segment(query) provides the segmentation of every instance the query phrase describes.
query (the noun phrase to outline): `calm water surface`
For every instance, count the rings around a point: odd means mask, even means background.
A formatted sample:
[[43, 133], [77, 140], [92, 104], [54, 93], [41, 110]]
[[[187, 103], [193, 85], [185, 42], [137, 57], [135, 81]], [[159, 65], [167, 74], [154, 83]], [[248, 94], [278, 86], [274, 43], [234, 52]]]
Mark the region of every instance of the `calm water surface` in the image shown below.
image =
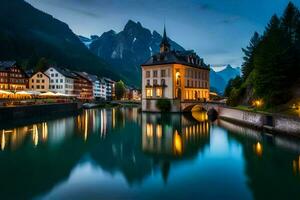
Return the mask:
[[30, 123], [26, 125], [0, 124], [0, 140], [1, 144], [0, 159], [0, 185], [1, 199], [231, 199], [300, 199], [300, 144], [298, 139], [267, 135], [220, 120], [213, 123], [209, 122], [205, 113], [195, 113], [188, 115], [171, 114], [173, 115], [143, 114], [138, 113], [137, 108], [121, 108], [119, 109], [99, 109], [84, 111], [81, 115], [48, 120], [36, 119], [37, 123]]

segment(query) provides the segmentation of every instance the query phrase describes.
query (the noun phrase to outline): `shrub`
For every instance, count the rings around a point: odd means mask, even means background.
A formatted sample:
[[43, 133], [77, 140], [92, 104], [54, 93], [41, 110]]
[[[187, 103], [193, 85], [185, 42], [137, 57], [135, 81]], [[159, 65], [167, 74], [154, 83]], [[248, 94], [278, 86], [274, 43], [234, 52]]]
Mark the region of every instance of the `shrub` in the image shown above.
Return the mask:
[[159, 99], [158, 101], [157, 99], [156, 106], [161, 112], [169, 112], [171, 109], [171, 101], [167, 99]]

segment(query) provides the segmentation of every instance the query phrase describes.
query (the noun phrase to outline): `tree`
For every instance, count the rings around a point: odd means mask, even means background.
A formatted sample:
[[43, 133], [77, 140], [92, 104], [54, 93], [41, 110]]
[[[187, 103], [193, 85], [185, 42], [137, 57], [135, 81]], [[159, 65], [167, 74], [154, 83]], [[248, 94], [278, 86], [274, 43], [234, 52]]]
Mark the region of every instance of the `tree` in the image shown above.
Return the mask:
[[280, 20], [275, 14], [271, 19], [267, 27], [262, 40], [255, 55], [254, 62], [256, 72], [255, 75], [255, 81], [254, 85], [257, 96], [261, 97], [265, 100], [266, 106], [270, 106], [277, 105], [283, 103], [287, 101], [289, 97], [288, 92], [289, 87], [291, 83], [290, 76], [290, 71], [292, 66], [294, 62], [293, 56], [293, 52], [290, 46], [288, 38], [286, 36], [284, 29], [282, 29]]
[[232, 90], [232, 89], [236, 88], [234, 89], [239, 89], [241, 86], [243, 82], [242, 78], [240, 76], [236, 76], [235, 78], [229, 80], [229, 81], [225, 89], [224, 96], [229, 97]]
[[244, 61], [242, 65], [242, 76], [245, 81], [254, 68], [254, 62], [253, 64], [254, 57], [254, 53], [257, 48], [258, 45], [261, 39], [258, 33], [256, 32], [255, 32], [251, 39], [249, 44], [246, 48], [242, 48], [242, 50], [245, 55], [244, 58], [243, 56]]
[[50, 61], [44, 57], [43, 57], [39, 59], [34, 70], [37, 71], [44, 71], [49, 67], [50, 63]]
[[126, 91], [124, 82], [122, 80], [118, 81], [115, 85], [115, 93], [117, 100], [119, 100], [123, 98], [125, 94], [125, 90]]
[[156, 107], [162, 112], [169, 112], [171, 109], [171, 101], [168, 99], [158, 99], [156, 103]]

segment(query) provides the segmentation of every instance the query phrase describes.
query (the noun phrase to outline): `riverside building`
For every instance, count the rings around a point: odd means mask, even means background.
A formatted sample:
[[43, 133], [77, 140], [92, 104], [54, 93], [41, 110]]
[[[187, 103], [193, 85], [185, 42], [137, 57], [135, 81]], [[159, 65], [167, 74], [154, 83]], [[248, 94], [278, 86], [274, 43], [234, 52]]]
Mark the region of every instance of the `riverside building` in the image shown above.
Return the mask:
[[171, 50], [171, 46], [167, 37], [165, 28], [163, 36], [160, 46], [160, 52], [150, 57], [145, 63], [141, 65], [142, 69], [142, 111], [159, 112], [159, 110], [156, 105], [159, 99], [168, 99], [171, 103], [171, 112], [181, 112], [181, 103], [188, 101], [207, 101], [209, 98], [209, 75], [210, 67], [204, 63], [203, 59], [198, 56], [194, 51], [179, 51]]

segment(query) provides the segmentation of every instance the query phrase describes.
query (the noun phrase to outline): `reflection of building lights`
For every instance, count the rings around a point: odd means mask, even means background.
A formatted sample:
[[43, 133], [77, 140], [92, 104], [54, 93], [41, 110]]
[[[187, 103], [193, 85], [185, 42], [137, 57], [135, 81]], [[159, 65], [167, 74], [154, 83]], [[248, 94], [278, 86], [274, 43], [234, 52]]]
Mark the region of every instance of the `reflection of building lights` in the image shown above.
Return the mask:
[[88, 128], [88, 113], [86, 110], [85, 115], [85, 119], [84, 124], [85, 122], [84, 133], [84, 140], [86, 141], [87, 140]]
[[146, 133], [147, 137], [152, 137], [153, 135], [153, 125], [148, 123], [147, 122], [146, 129]]
[[159, 123], [156, 127], [156, 135], [159, 139], [160, 138], [162, 137], [162, 125], [159, 125]]
[[5, 146], [5, 137], [4, 130], [2, 131], [1, 144], [1, 150], [4, 150]]
[[293, 169], [294, 173], [299, 173], [300, 171], [300, 157], [299, 155], [298, 160], [296, 159], [297, 160], [293, 160]]
[[36, 147], [38, 145], [38, 141], [39, 137], [38, 136], [38, 130], [37, 125], [33, 125], [33, 142]]
[[263, 148], [261, 144], [259, 143], [261, 142], [257, 142], [254, 146], [254, 150], [255, 152], [258, 156], [262, 156], [263, 150]]
[[42, 140], [45, 141], [47, 140], [48, 136], [48, 130], [47, 123], [42, 123]]
[[181, 155], [182, 153], [182, 148], [183, 148], [181, 136], [179, 134], [177, 130], [176, 129], [174, 136], [174, 153], [177, 155]]

